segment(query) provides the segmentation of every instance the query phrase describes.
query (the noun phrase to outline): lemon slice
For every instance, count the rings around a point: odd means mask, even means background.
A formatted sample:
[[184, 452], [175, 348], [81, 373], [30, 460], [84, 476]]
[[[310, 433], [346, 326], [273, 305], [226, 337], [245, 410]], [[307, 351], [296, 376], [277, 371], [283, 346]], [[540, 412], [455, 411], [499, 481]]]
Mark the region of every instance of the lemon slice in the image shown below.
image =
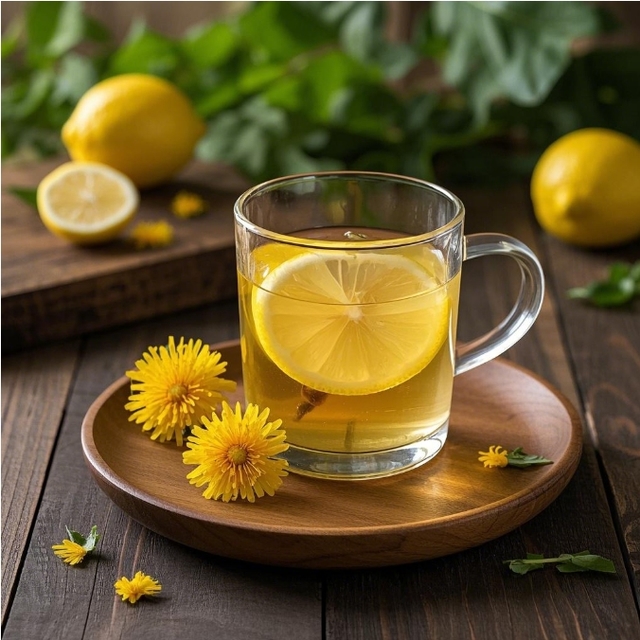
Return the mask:
[[270, 272], [252, 294], [252, 306], [257, 337], [265, 352], [282, 371], [301, 384], [330, 394], [353, 395], [371, 394], [391, 388], [411, 378], [427, 366], [442, 346], [449, 332], [450, 304], [448, 295], [443, 284], [419, 263], [401, 255], [357, 252], [340, 254], [308, 252], [288, 259]]
[[251, 252], [251, 262], [253, 266], [252, 281], [258, 284], [262, 283], [267, 276], [284, 262], [292, 258], [310, 252], [305, 247], [278, 243], [268, 243], [258, 247]]
[[60, 166], [44, 178], [38, 187], [37, 200], [38, 209], [42, 222], [54, 234], [78, 244], [98, 244], [115, 238], [131, 220], [137, 210], [139, 199], [136, 187], [125, 175], [107, 166], [96, 163], [70, 162]]

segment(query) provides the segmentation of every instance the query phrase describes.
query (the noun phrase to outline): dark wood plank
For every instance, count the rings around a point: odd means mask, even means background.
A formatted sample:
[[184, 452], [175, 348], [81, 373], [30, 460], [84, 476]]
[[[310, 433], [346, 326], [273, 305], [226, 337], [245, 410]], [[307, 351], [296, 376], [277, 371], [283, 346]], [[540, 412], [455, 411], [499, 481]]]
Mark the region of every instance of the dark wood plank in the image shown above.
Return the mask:
[[[217, 342], [238, 336], [236, 303], [231, 302], [96, 336], [88, 341], [64, 421], [19, 584], [3, 635], [6, 639], [43, 638], [177, 638], [187, 634], [194, 637], [278, 638], [284, 635], [302, 640], [321, 637], [321, 582], [314, 574], [265, 568], [217, 558], [180, 546], [148, 531], [124, 515], [95, 485], [83, 461], [80, 439], [80, 425], [89, 406], [102, 390], [124, 373], [150, 344], [165, 344], [169, 334]], [[86, 531], [95, 523], [103, 535], [97, 555], [89, 558], [78, 568], [66, 566], [52, 554], [50, 546], [64, 537], [65, 524]], [[164, 586], [158, 601], [141, 601], [134, 607], [117, 599], [112, 584], [122, 575], [131, 576], [138, 569], [156, 577]]]
[[[233, 215], [233, 202], [246, 185], [234, 172], [221, 166], [193, 163], [177, 178], [164, 186], [142, 192], [139, 211], [132, 225], [145, 220], [166, 220], [175, 228], [175, 241], [170, 246], [153, 250], [137, 251], [127, 239], [127, 232], [114, 242], [98, 247], [77, 247], [48, 233], [34, 210], [18, 200], [7, 188], [16, 185], [34, 187], [60, 160], [47, 163], [3, 169], [2, 220], [2, 322], [3, 352], [89, 332], [233, 297], [236, 291]], [[170, 210], [171, 199], [181, 188], [200, 194], [209, 204], [206, 214], [186, 220], [175, 217]]]
[[3, 358], [2, 369], [2, 536], [3, 558], [2, 585], [2, 618], [4, 622], [14, 585], [29, 538], [29, 534], [41, 495], [52, 450], [59, 429], [74, 373], [78, 345], [75, 341], [68, 344], [49, 347]]
[[547, 260], [555, 275], [554, 286], [561, 314], [562, 329], [565, 333], [585, 409], [587, 425], [594, 440], [609, 484], [621, 533], [628, 553], [637, 596], [640, 603], [640, 421], [640, 301], [622, 309], [600, 309], [566, 298], [567, 289], [607, 277], [609, 265], [615, 262], [632, 262], [640, 259], [640, 242], [614, 250], [591, 252], [570, 247], [545, 236]]
[[[336, 573], [327, 578], [326, 625], [328, 640], [422, 637], [466, 639], [611, 638], [638, 637], [640, 630], [632, 592], [592, 445], [587, 440], [579, 470], [560, 497], [540, 515], [510, 534], [477, 548], [450, 557], [411, 566], [354, 573]], [[466, 341], [495, 326], [507, 313], [518, 291], [518, 273], [504, 259], [488, 258], [465, 263], [459, 334]], [[580, 408], [555, 317], [558, 305], [552, 294], [547, 296], [539, 319], [531, 332], [505, 355], [544, 376]], [[516, 236], [541, 254], [534, 227], [526, 216], [529, 201], [522, 189], [461, 194], [468, 205], [467, 232], [500, 231]], [[584, 574], [563, 575], [552, 569], [521, 577], [510, 574], [501, 561], [533, 552], [549, 555], [587, 549], [613, 559], [619, 573], [615, 576]]]

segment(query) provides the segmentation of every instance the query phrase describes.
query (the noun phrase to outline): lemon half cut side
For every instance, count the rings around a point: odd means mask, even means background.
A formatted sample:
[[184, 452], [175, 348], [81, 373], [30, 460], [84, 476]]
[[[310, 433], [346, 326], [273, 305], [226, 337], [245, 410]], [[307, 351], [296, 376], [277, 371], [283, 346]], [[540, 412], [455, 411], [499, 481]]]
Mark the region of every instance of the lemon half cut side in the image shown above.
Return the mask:
[[105, 165], [96, 163], [70, 162], [60, 166], [43, 179], [38, 188], [37, 197], [38, 210], [43, 223], [52, 233], [77, 244], [98, 244], [111, 240], [120, 234], [136, 213], [139, 202], [139, 196], [136, 188], [130, 179], [123, 174]]
[[401, 255], [357, 252], [340, 254], [308, 252], [289, 259], [271, 271], [260, 285], [253, 289], [252, 304], [256, 335], [265, 352], [284, 373], [301, 384], [326, 393], [342, 395], [364, 395], [386, 390], [407, 381], [426, 367], [440, 350], [448, 335], [450, 322], [450, 301], [445, 287], [419, 263]]

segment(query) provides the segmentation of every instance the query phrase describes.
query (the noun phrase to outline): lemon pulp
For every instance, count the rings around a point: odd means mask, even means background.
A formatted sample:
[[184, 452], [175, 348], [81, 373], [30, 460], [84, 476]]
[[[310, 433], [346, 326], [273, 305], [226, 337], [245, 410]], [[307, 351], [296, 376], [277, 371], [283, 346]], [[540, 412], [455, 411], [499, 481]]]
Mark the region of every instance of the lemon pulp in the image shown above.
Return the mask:
[[46, 227], [53, 233], [68, 240], [81, 244], [94, 244], [107, 241], [117, 236], [129, 222], [137, 210], [139, 198], [136, 188], [126, 176], [111, 168], [97, 163], [70, 162], [59, 167], [43, 179], [38, 189], [37, 200], [39, 214]]
[[427, 366], [438, 352], [448, 335], [450, 322], [450, 301], [442, 282], [432, 268], [402, 255], [361, 251], [347, 252], [307, 252], [295, 255], [269, 271], [263, 281], [252, 290], [252, 305], [256, 334], [263, 349], [275, 364], [292, 379], [310, 388], [336, 395], [365, 395], [389, 389], [407, 381]]

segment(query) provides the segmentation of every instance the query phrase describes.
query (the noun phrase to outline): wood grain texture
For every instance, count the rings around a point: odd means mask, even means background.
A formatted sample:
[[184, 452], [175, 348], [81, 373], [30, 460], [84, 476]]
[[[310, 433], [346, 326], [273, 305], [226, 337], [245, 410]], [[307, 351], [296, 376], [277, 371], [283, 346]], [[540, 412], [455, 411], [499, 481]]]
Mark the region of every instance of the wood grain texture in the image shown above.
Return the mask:
[[[127, 238], [127, 232], [114, 242], [98, 247], [77, 247], [50, 234], [42, 224], [36, 212], [9, 192], [8, 187], [17, 185], [34, 187], [60, 160], [53, 162], [3, 170], [2, 219], [2, 347], [4, 352], [127, 323], [236, 296], [236, 285], [233, 219], [233, 202], [247, 184], [233, 172], [220, 166], [194, 163], [172, 182], [152, 190], [142, 191], [140, 209], [133, 224], [148, 220], [166, 220], [175, 228], [175, 240], [170, 246], [153, 250], [137, 251]], [[209, 205], [205, 215], [185, 220], [175, 217], [170, 210], [171, 199], [182, 189], [200, 194]]]
[[561, 310], [562, 328], [565, 333], [581, 391], [588, 425], [606, 474], [615, 503], [620, 528], [629, 556], [637, 597], [640, 604], [640, 301], [621, 309], [599, 309], [565, 297], [567, 289], [605, 278], [611, 263], [621, 261], [632, 262], [640, 259], [640, 243], [614, 250], [590, 252], [569, 247], [547, 237], [545, 245], [548, 260], [555, 274], [554, 291]]
[[30, 352], [21, 357], [4, 357], [2, 365], [2, 537], [3, 559], [2, 584], [2, 619], [4, 620], [22, 559], [29, 540], [29, 534], [38, 506], [55, 440], [60, 426], [75, 368], [78, 342]]
[[[183, 637], [214, 637], [253, 640], [282, 637], [284, 628], [292, 639], [309, 640], [321, 637], [322, 616], [321, 583], [315, 574], [266, 568], [227, 561], [178, 545], [143, 528], [114, 506], [92, 481], [81, 453], [80, 427], [84, 415], [99, 393], [128, 369], [149, 345], [166, 343], [168, 335], [198, 337], [213, 343], [238, 336], [237, 306], [234, 301], [108, 332], [87, 340], [55, 452], [18, 587], [3, 634], [7, 640], [57, 640], [61, 638], [108, 640], [133, 638], [167, 640]], [[65, 524], [84, 532], [95, 523], [102, 536], [96, 553], [77, 568], [68, 567], [53, 555], [50, 546], [65, 537]], [[115, 596], [113, 582], [123, 575], [132, 576], [138, 569], [154, 576], [164, 585], [158, 599], [142, 601], [132, 607]]]

